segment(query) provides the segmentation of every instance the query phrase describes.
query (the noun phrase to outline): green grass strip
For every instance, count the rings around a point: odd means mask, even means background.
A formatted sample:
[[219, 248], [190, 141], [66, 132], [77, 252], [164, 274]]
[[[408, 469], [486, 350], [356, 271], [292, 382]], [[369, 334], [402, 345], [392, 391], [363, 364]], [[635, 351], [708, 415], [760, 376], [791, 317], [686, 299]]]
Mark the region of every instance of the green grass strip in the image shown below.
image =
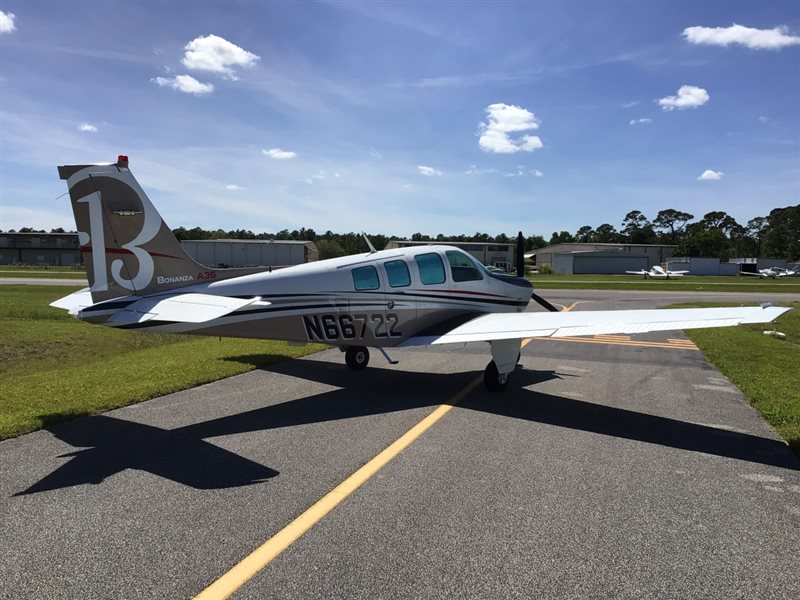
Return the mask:
[[533, 283], [534, 289], [574, 289], [648, 291], [696, 291], [725, 292], [800, 293], [800, 277], [789, 277], [777, 279], [761, 279], [757, 277], [737, 276], [722, 277], [712, 276], [688, 276], [672, 279], [645, 279], [639, 276], [627, 275], [532, 275], [527, 278]]
[[0, 379], [0, 439], [12, 437], [76, 417], [98, 413], [245, 372], [323, 349], [324, 345], [291, 346], [279, 341], [145, 334], [90, 325], [76, 320], [61, 310], [46, 306], [52, 301], [73, 291], [69, 287], [31, 286], [2, 286], [0, 290]]
[[[702, 351], [711, 363], [739, 388], [750, 403], [785, 440], [796, 454], [800, 457], [800, 386], [797, 381], [800, 370], [800, 303], [780, 303], [794, 308], [776, 321], [776, 329], [787, 336], [783, 340], [763, 334], [764, 331], [772, 329], [772, 325], [741, 325], [736, 327], [686, 330], [687, 334]], [[731, 305], [716, 303], [684, 303], [674, 305], [669, 308], [723, 306]]]

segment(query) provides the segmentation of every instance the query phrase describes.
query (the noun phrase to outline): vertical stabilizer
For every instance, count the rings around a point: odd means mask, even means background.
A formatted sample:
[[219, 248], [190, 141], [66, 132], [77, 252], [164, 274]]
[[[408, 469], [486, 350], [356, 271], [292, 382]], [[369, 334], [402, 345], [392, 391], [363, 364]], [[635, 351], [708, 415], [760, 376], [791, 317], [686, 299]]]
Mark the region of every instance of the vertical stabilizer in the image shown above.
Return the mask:
[[218, 270], [202, 266], [189, 256], [149, 200], [129, 169], [127, 156], [120, 156], [116, 163], [89, 165], [58, 166], [60, 178], [67, 181], [72, 206], [77, 226], [81, 251], [87, 270], [93, 302], [131, 295], [144, 295], [190, 285], [210, 279], [221, 279], [243, 274], [254, 270]]

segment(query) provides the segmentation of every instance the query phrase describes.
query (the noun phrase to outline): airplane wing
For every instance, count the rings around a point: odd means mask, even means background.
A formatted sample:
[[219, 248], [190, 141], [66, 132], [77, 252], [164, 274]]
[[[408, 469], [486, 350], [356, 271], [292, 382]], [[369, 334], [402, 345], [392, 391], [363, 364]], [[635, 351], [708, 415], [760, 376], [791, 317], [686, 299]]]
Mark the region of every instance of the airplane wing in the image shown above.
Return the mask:
[[690, 271], [688, 270], [682, 270], [678, 271], [668, 271], [668, 274], [673, 275], [682, 275], [690, 273]]
[[761, 276], [763, 276], [763, 273], [757, 272], [739, 271], [739, 274], [742, 275]]
[[224, 296], [219, 296], [197, 293], [186, 293], [168, 296], [146, 297], [131, 304], [120, 310], [110, 317], [109, 323], [118, 324], [141, 323], [149, 320], [188, 323], [201, 323], [222, 317], [244, 307], [257, 302], [261, 306], [270, 304], [257, 298], [242, 299]]
[[644, 275], [648, 272], [644, 270], [640, 270], [638, 271], [625, 271], [625, 273], [630, 274], [640, 275]]
[[479, 316], [442, 334], [414, 336], [404, 341], [400, 346], [412, 346], [539, 337], [566, 337], [605, 334], [624, 334], [699, 328], [733, 326], [745, 323], [763, 323], [770, 322], [791, 309], [767, 305], [759, 307], [740, 307], [605, 311], [494, 313]]

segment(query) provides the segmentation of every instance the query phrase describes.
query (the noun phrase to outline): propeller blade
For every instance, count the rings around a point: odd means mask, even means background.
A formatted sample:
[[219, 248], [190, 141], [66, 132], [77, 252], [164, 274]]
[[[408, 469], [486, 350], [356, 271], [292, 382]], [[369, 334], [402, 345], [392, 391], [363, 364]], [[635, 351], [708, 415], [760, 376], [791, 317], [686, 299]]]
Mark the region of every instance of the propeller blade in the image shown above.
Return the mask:
[[549, 311], [554, 312], [559, 312], [559, 309], [540, 296], [539, 296], [534, 292], [532, 292], [531, 297], [535, 301]]

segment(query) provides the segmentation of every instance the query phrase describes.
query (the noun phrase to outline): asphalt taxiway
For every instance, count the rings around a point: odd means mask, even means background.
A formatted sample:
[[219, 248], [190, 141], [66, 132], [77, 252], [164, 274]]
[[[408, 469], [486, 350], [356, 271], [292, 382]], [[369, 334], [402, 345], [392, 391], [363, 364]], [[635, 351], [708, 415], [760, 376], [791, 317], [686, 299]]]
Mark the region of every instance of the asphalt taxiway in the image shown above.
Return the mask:
[[[369, 369], [354, 374], [344, 367], [342, 354], [332, 350], [0, 443], [0, 517], [4, 526], [0, 548], [0, 598], [170, 598], [195, 596], [233, 569], [254, 550], [258, 568], [250, 579], [234, 577], [222, 591], [236, 598], [585, 598], [744, 597], [795, 598], [800, 596], [800, 461], [725, 379], [681, 333], [671, 332], [573, 341], [535, 340], [523, 349], [521, 364], [505, 394], [489, 394], [479, 383], [488, 355], [485, 345], [393, 351], [400, 364], [391, 367], [374, 352]], [[691, 300], [758, 301], [800, 300], [782, 296], [545, 290], [542, 296], [573, 309], [644, 308]], [[439, 418], [344, 492], [339, 486], [425, 419]], [[273, 558], [256, 550], [316, 505], [287, 548]]]

